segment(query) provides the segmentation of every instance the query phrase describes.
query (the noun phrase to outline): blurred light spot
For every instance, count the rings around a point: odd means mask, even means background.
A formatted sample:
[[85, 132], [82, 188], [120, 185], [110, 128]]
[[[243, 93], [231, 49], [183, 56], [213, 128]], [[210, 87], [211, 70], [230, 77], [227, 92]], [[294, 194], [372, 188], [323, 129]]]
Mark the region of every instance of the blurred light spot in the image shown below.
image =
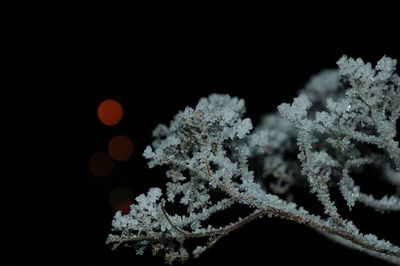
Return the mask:
[[103, 124], [111, 126], [118, 124], [122, 118], [123, 114], [123, 110], [122, 106], [118, 101], [111, 99], [107, 99], [100, 103], [98, 107], [97, 114], [99, 119]]
[[124, 161], [128, 160], [131, 156], [133, 152], [133, 143], [129, 137], [121, 135], [118, 135], [113, 137], [109, 143], [108, 148], [109, 153], [111, 158], [112, 158], [117, 161]]
[[123, 201], [118, 204], [116, 209], [120, 211], [121, 211], [122, 214], [128, 214], [130, 211], [130, 206], [132, 203], [132, 201]]
[[130, 205], [132, 204], [134, 196], [132, 192], [129, 188], [122, 186], [118, 186], [114, 188], [113, 188], [110, 194], [109, 198], [109, 202], [114, 211], [118, 211], [119, 210], [124, 214], [128, 213], [130, 210]]
[[113, 161], [110, 157], [108, 153], [104, 152], [96, 152], [90, 157], [89, 162], [89, 168], [90, 170], [95, 176], [102, 177], [108, 176], [111, 172], [114, 166], [114, 162]]

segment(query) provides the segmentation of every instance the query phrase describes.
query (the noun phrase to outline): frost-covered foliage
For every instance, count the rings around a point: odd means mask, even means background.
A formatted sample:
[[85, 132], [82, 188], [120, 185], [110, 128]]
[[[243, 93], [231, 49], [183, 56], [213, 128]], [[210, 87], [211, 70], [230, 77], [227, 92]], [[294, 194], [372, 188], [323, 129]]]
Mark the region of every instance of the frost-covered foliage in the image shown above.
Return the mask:
[[[366, 194], [353, 178], [352, 173], [367, 167], [374, 167], [381, 170], [382, 178], [400, 190], [400, 150], [396, 138], [396, 122], [400, 114], [399, 76], [395, 73], [396, 60], [384, 56], [374, 67], [369, 63], [343, 56], [338, 62], [338, 70], [326, 70], [313, 77], [291, 104], [282, 104], [278, 107], [279, 113], [268, 114], [254, 131], [250, 119], [244, 117], [245, 107], [243, 100], [225, 95], [213, 95], [201, 99], [195, 108], [187, 108], [176, 115], [169, 126], [160, 125], [152, 132], [155, 140], [144, 152], [150, 167], [165, 166], [167, 181], [164, 193], [160, 188], [151, 188], [148, 192], [137, 197], [128, 214], [116, 213], [112, 225], [113, 233], [108, 236], [107, 243], [113, 243], [115, 248], [121, 245], [133, 246], [140, 255], [148, 246], [155, 253], [163, 253], [168, 264], [176, 260], [185, 261], [191, 256], [197, 257], [217, 242], [222, 237], [253, 220], [267, 215], [290, 220], [307, 225], [340, 243], [400, 265], [400, 248], [373, 235], [361, 233], [352, 222], [344, 219], [331, 195], [331, 190], [338, 189], [347, 203], [349, 209], [360, 203], [380, 212], [400, 210], [400, 198], [396, 195], [388, 195], [378, 199]], [[294, 198], [290, 188], [295, 186], [306, 187], [324, 207], [324, 214], [312, 214], [293, 202]], [[252, 211], [223, 226], [214, 226], [209, 219], [215, 214], [232, 208], [236, 203], [248, 206]], [[169, 213], [168, 206], [180, 206], [181, 212]], [[194, 247], [186, 244], [189, 239], [196, 239]], [[250, 169], [250, 165], [260, 165], [262, 169]]]

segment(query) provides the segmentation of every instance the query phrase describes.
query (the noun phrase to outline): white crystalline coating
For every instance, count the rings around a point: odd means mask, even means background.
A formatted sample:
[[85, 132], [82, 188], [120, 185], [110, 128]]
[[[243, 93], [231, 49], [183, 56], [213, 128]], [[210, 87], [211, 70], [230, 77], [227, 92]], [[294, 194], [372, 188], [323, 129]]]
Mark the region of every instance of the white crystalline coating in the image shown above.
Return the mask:
[[123, 229], [128, 227], [128, 224], [130, 224], [134, 226], [138, 224], [136, 220], [131, 220], [130, 216], [122, 215], [120, 211], [116, 212], [116, 213], [112, 222], [113, 229], [118, 231], [123, 230]]
[[306, 95], [310, 101], [314, 103], [328, 98], [333, 96], [339, 90], [340, 82], [340, 77], [339, 73], [337, 69], [327, 69], [322, 71], [316, 75], [311, 77], [310, 81], [307, 83], [302, 91], [302, 93]]
[[199, 212], [195, 212], [189, 213], [191, 214], [187, 216], [175, 215], [171, 216], [171, 218], [176, 225], [180, 227], [190, 226], [192, 230], [196, 232], [200, 232], [201, 230], [201, 222], [206, 220], [212, 215], [215, 213], [222, 211], [228, 208], [233, 204], [233, 200], [228, 199], [224, 199], [220, 201], [219, 201], [210, 207], [201, 209]]
[[152, 203], [154, 203], [159, 200], [159, 199], [162, 194], [161, 189], [157, 188], [150, 188], [150, 190], [148, 192], [147, 201], [148, 201]]
[[394, 72], [396, 69], [397, 60], [386, 56], [383, 56], [377, 63], [376, 67], [375, 67], [379, 72], [377, 76], [377, 79], [384, 81], [388, 81], [392, 76]]
[[151, 146], [147, 146], [145, 150], [144, 151], [143, 155], [146, 159], [150, 159], [156, 156], [155, 155], [155, 154], [152, 149]]
[[303, 119], [307, 117], [307, 113], [312, 104], [310, 100], [308, 99], [306, 95], [302, 94], [299, 97], [295, 98], [292, 104], [288, 104], [284, 103], [278, 106], [278, 109], [280, 113], [290, 121], [296, 124], [296, 128], [300, 126], [299, 122], [303, 122]]
[[366, 63], [360, 58], [355, 59], [349, 58], [345, 55], [336, 62], [339, 68], [339, 72], [341, 76], [345, 77], [352, 83], [358, 80], [358, 81], [362, 82], [364, 86], [369, 87], [374, 82], [374, 78], [376, 73], [375, 69], [372, 68], [371, 63]]
[[281, 116], [277, 114], [271, 114], [264, 116], [261, 123], [249, 137], [248, 143], [250, 147], [254, 152], [262, 154], [265, 153], [270, 154], [281, 151], [294, 148], [295, 144], [292, 139], [296, 137], [297, 133], [294, 126], [286, 119]]
[[[338, 243], [350, 248], [353, 249], [364, 252], [370, 255], [387, 261], [397, 265], [400, 264], [400, 260], [398, 257], [394, 256], [386, 255], [384, 253], [373, 251], [375, 250], [370, 250], [361, 246], [357, 245], [350, 241], [346, 239], [336, 236], [327, 234], [323, 234], [327, 237]], [[373, 235], [369, 235], [366, 237], [360, 234], [359, 233], [358, 238], [366, 241], [373, 245], [390, 251], [397, 252], [400, 250], [388, 242], [383, 240], [379, 240], [375, 237], [370, 237]]]
[[[394, 73], [397, 61], [385, 56], [374, 66], [370, 63], [344, 56], [337, 61], [338, 69], [321, 71], [318, 75], [312, 77], [292, 103], [284, 103], [278, 106], [279, 113], [267, 114], [253, 131], [252, 121], [245, 117], [245, 100], [227, 95], [213, 94], [200, 100], [195, 108], [187, 107], [176, 115], [168, 126], [159, 124], [153, 132], [154, 141], [143, 153], [150, 167], [165, 166], [167, 180], [164, 193], [160, 188], [150, 188], [146, 194], [139, 195], [131, 206], [128, 214], [116, 213], [112, 223], [112, 232], [106, 242], [121, 245], [131, 243], [138, 254], [142, 254], [147, 246], [155, 253], [163, 253], [168, 264], [175, 260], [186, 261], [190, 255], [197, 257], [210, 247], [221, 237], [254, 219], [265, 216], [282, 218], [302, 223], [349, 247], [357, 249], [391, 262], [400, 263], [400, 248], [371, 234], [362, 234], [352, 221], [345, 220], [330, 193], [334, 189], [339, 190], [350, 209], [360, 203], [380, 212], [389, 211], [400, 211], [400, 198], [396, 195], [386, 195], [380, 198], [365, 193], [352, 177], [356, 171], [361, 172], [369, 165], [383, 173], [381, 177], [393, 185], [398, 193], [400, 189], [400, 149], [397, 141], [396, 123], [400, 115], [400, 77]], [[291, 192], [293, 187], [309, 190], [324, 208], [324, 214], [311, 214], [296, 203], [296, 194]], [[246, 205], [253, 211], [246, 216], [235, 217], [235, 221], [222, 226], [213, 226], [211, 217], [230, 208], [236, 204]], [[201, 239], [203, 244], [187, 251], [186, 241], [191, 238]]]
[[359, 201], [367, 206], [371, 207], [377, 210], [382, 212], [387, 211], [400, 211], [400, 198], [396, 196], [390, 196], [384, 195], [381, 199], [377, 199], [373, 196], [362, 193], [359, 196], [358, 201]]
[[237, 130], [236, 128], [237, 133], [236, 134], [239, 139], [241, 139], [243, 138], [250, 133], [250, 131], [253, 127], [250, 119], [248, 118], [243, 120], [242, 120], [240, 124], [238, 125], [237, 126]]
[[197, 246], [193, 251], [193, 253], [192, 251], [194, 257], [196, 258], [200, 256], [203, 252], [207, 250], [207, 247], [205, 246]]
[[359, 192], [360, 188], [354, 184], [354, 180], [348, 176], [346, 177], [342, 177], [339, 182], [339, 184], [340, 190], [350, 209], [354, 206], [355, 203], [359, 198], [360, 193]]
[[169, 130], [167, 126], [162, 124], [160, 124], [153, 130], [152, 135], [152, 136], [156, 138], [160, 138], [168, 136], [170, 134]]

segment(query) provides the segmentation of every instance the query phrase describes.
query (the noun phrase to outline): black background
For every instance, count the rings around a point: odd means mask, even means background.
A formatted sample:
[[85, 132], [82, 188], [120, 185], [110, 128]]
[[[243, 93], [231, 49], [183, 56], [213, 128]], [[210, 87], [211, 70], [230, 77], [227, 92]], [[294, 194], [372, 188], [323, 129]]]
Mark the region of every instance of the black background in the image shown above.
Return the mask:
[[[174, 114], [188, 105], [194, 106], [198, 99], [213, 92], [227, 93], [245, 98], [249, 116], [256, 125], [262, 114], [274, 111], [279, 103], [290, 101], [311, 76], [322, 69], [335, 67], [335, 62], [344, 54], [374, 62], [384, 55], [400, 59], [399, 18], [395, 4], [373, 5], [361, 2], [357, 5], [321, 2], [294, 4], [282, 0], [279, 5], [252, 4], [245, 1], [193, 6], [186, 4], [175, 5], [150, 1], [143, 1], [127, 6], [114, 2], [102, 10], [73, 3], [61, 7], [42, 4], [16, 6], [1, 10], [1, 84], [0, 95], [1, 147], [0, 175], [3, 184], [1, 220], [6, 223], [2, 228], [1, 265], [163, 265], [163, 257], [136, 256], [132, 250], [121, 249], [112, 253], [104, 243], [111, 226], [113, 211], [108, 202], [109, 192], [117, 185], [127, 186], [137, 195], [144, 192], [151, 186], [162, 185], [165, 181], [161, 170], [148, 170], [141, 153], [151, 141], [151, 130], [159, 123], [168, 123]], [[268, 218], [252, 223], [228, 236], [198, 259], [189, 261], [187, 265], [209, 265], [219, 262], [235, 265], [351, 265], [379, 265], [381, 261], [333, 243], [311, 230], [289, 222]], [[125, 134], [135, 142], [135, 153], [128, 162], [117, 163], [111, 175], [104, 178], [95, 177], [88, 171], [88, 159], [93, 152], [106, 150], [109, 139], [116, 134]], [[379, 215], [357, 205], [354, 211], [355, 222], [365, 232], [372, 232], [399, 243], [398, 214]], [[124, 105], [125, 115], [119, 126], [111, 127], [103, 126], [96, 117], [96, 106], [106, 98], [115, 98]]]

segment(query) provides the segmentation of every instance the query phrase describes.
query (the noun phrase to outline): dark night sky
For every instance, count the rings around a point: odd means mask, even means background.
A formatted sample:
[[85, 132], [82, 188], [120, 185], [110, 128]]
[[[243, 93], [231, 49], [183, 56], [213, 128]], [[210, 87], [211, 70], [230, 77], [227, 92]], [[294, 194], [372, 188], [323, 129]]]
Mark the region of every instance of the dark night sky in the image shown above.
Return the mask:
[[[104, 242], [110, 228], [113, 211], [108, 202], [110, 191], [116, 186], [126, 186], [137, 196], [151, 186], [164, 184], [163, 171], [148, 169], [141, 152], [151, 141], [151, 130], [159, 123], [167, 123], [176, 112], [213, 92], [228, 93], [246, 99], [249, 118], [257, 122], [263, 113], [274, 111], [279, 103], [291, 100], [310, 77], [321, 69], [335, 67], [335, 62], [344, 54], [374, 62], [384, 55], [400, 58], [396, 5], [369, 6], [364, 3], [357, 7], [335, 4], [291, 4], [284, 1], [278, 6], [264, 6], [235, 1], [225, 5], [194, 6], [161, 4], [154, 1], [143, 1], [129, 7], [114, 3], [102, 12], [75, 4], [61, 7], [43, 5], [15, 7], [1, 10], [1, 72], [0, 117], [2, 121], [0, 175], [5, 190], [2, 211], [3, 229], [2, 265], [125, 265], [162, 265], [162, 258], [149, 255], [138, 257], [130, 250], [110, 251]], [[337, 245], [310, 230], [298, 225], [274, 219], [263, 219], [245, 227], [222, 240], [212, 250], [186, 265], [202, 265], [225, 261], [231, 265], [258, 265], [264, 264], [329, 265], [377, 265], [381, 261]], [[94, 152], [106, 150], [109, 139], [116, 134], [128, 135], [133, 141], [136, 150], [128, 162], [118, 162], [110, 175], [100, 179], [88, 171], [88, 160]], [[355, 221], [361, 228], [398, 242], [398, 223], [387, 220], [399, 219], [398, 215], [379, 216], [360, 207], [354, 211], [361, 216]], [[102, 125], [96, 117], [96, 108], [101, 101], [108, 98], [116, 99], [123, 105], [125, 114], [120, 124], [113, 127]]]

